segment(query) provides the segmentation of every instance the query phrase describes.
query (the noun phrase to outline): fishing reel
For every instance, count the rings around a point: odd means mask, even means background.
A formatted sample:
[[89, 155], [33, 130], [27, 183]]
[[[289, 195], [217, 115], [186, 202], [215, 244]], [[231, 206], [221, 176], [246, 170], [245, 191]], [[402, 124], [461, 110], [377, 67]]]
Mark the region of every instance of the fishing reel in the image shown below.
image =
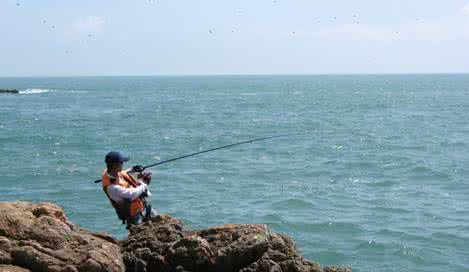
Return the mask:
[[142, 173], [145, 169], [143, 166], [139, 165], [136, 165], [132, 167], [131, 171], [134, 172], [138, 173]]
[[138, 179], [142, 179], [142, 181], [148, 185], [150, 184], [152, 177], [152, 172], [150, 171], [145, 171], [145, 167], [144, 167], [140, 165], [137, 165], [132, 167], [132, 172], [137, 173], [138, 173], [137, 176]]

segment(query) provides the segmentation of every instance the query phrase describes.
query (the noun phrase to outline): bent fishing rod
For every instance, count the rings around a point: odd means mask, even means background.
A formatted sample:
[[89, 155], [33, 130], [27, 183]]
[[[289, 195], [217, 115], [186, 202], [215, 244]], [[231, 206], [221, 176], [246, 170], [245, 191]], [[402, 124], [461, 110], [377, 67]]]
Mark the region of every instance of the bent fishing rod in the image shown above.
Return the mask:
[[[209, 152], [217, 150], [229, 148], [240, 145], [245, 144], [251, 143], [264, 140], [272, 139], [276, 138], [292, 136], [310, 134], [318, 132], [316, 131], [306, 131], [308, 132], [303, 132], [287, 134], [278, 135], [266, 137], [258, 138], [226, 145], [219, 147], [209, 149], [193, 153], [170, 159], [142, 167], [142, 171], [149, 168], [159, 165], [182, 159]], [[128, 173], [132, 173], [137, 172], [132, 169], [132, 170], [128, 171]], [[99, 180], [94, 181], [94, 183], [98, 183], [101, 182], [101, 179]]]

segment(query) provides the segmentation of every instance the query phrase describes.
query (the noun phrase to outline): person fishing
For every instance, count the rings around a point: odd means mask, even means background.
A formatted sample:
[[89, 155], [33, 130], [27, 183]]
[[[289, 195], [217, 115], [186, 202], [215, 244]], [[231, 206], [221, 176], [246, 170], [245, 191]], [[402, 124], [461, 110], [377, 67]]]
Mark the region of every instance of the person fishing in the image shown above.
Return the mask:
[[[115, 209], [118, 216], [129, 229], [131, 225], [138, 225], [152, 217], [156, 216], [156, 212], [152, 207], [150, 202], [146, 197], [151, 195], [148, 187], [152, 178], [152, 173], [148, 171], [144, 171], [143, 167], [138, 165], [133, 167], [131, 171], [123, 171], [124, 162], [127, 162], [130, 158], [123, 156], [120, 152], [112, 151], [106, 154], [105, 159], [106, 168], [102, 174], [102, 184], [103, 190], [106, 195]], [[131, 176], [129, 172], [138, 172], [137, 179]]]
[[[123, 163], [128, 161], [129, 159], [118, 152], [112, 151], [107, 154], [105, 158], [106, 168], [102, 174], [102, 179], [93, 181], [96, 183], [102, 182], [103, 190], [106, 195], [115, 209], [118, 216], [128, 228], [132, 225], [137, 225], [157, 215], [156, 211], [152, 209], [151, 204], [145, 197], [152, 195], [148, 189], [148, 184], [150, 183], [152, 176], [151, 172], [146, 171], [146, 169], [167, 163], [182, 159], [187, 158], [205, 153], [251, 143], [270, 139], [300, 135], [312, 134], [316, 131], [309, 131], [305, 132], [301, 132], [258, 138], [217, 147], [185, 155], [155, 163], [145, 166], [137, 165], [126, 171], [123, 171]], [[130, 175], [138, 172], [137, 179]]]

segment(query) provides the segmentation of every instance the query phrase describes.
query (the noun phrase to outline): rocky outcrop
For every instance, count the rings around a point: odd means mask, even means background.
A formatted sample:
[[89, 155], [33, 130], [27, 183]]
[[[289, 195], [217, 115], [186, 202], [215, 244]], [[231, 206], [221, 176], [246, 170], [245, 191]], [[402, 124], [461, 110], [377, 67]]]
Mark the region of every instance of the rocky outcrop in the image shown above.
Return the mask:
[[2, 93], [17, 94], [19, 93], [19, 91], [15, 89], [0, 89], [0, 94]]
[[128, 239], [118, 242], [105, 233], [93, 233], [82, 229], [68, 221], [62, 209], [53, 203], [34, 204], [26, 202], [0, 202], [0, 272], [25, 272], [30, 271], [47, 272], [119, 272], [123, 271], [134, 272], [171, 272], [175, 271], [186, 272], [294, 272], [347, 272], [352, 270], [345, 268], [328, 267], [322, 268], [318, 264], [305, 259], [298, 253], [292, 240], [286, 235], [273, 232], [265, 225], [256, 224], [252, 225], [232, 224], [193, 231], [184, 229], [181, 221], [166, 215], [160, 215], [145, 223], [130, 228]]
[[345, 268], [327, 267], [322, 270], [319, 264], [309, 261], [299, 255], [292, 240], [286, 235], [273, 232], [265, 225], [225, 225], [197, 231], [184, 231], [182, 222], [167, 215], [161, 215], [148, 222], [131, 228], [128, 239], [121, 242], [124, 261], [129, 272], [157, 271], [190, 271], [194, 272], [201, 271], [208, 272], [212, 271], [235, 272], [302, 272], [310, 271], [321, 272], [344, 272], [352, 270]]
[[[10, 203], [0, 202], [0, 264], [9, 264], [34, 271], [43, 272], [47, 271], [58, 272], [98, 272], [102, 271], [115, 272], [125, 271], [118, 243], [112, 237], [105, 234], [96, 234], [82, 229], [68, 221], [62, 209], [56, 205], [51, 203], [34, 204], [25, 202], [16, 202]], [[26, 271], [18, 268], [3, 266], [0, 271]]]

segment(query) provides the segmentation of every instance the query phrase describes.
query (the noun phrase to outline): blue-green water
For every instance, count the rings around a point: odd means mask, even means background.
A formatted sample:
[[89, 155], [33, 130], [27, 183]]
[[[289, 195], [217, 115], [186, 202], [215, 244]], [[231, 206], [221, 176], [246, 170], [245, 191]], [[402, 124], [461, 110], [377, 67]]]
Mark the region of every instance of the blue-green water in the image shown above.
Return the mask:
[[314, 130], [315, 134], [259, 142], [166, 164], [154, 169], [153, 202], [159, 211], [183, 219], [191, 229], [226, 223], [265, 223], [277, 231], [286, 232], [295, 239], [302, 254], [324, 265], [334, 264], [352, 266], [355, 271], [469, 271], [469, 168], [469, 75], [402, 75], [368, 76], [136, 77], [55, 78], [0, 78], [0, 88], [17, 88], [25, 91], [18, 95], [0, 95], [1, 201], [26, 200], [55, 202], [63, 206], [72, 221], [94, 231], [107, 231], [121, 238], [126, 234], [99, 186], [91, 182], [100, 177], [105, 152], [117, 149], [131, 156], [130, 165], [152, 163], [157, 158], [165, 159], [255, 137]]

